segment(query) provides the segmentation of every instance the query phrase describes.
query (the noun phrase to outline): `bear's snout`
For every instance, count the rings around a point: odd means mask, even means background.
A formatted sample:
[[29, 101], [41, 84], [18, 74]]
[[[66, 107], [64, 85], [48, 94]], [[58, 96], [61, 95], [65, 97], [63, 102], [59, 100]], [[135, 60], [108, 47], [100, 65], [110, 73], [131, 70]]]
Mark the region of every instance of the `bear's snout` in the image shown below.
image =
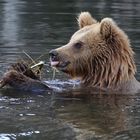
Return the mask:
[[49, 53], [49, 55], [52, 61], [55, 61], [57, 59], [58, 53], [57, 51], [53, 49], [53, 51], [52, 49]]

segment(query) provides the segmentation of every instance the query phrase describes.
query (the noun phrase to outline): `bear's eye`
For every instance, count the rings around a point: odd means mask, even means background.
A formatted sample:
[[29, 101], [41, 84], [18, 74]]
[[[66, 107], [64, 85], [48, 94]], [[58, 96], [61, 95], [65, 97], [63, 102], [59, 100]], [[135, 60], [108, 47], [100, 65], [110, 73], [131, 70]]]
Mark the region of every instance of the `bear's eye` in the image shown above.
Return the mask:
[[75, 43], [74, 46], [75, 48], [80, 49], [82, 46], [83, 45], [82, 42], [77, 42], [79, 43]]

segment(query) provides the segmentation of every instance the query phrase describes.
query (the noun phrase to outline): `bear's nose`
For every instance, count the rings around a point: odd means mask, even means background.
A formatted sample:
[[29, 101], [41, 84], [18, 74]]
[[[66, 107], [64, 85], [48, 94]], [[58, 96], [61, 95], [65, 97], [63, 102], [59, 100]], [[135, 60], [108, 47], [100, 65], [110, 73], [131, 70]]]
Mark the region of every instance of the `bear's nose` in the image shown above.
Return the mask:
[[58, 53], [56, 50], [51, 50], [49, 53], [50, 57], [54, 59], [57, 57]]

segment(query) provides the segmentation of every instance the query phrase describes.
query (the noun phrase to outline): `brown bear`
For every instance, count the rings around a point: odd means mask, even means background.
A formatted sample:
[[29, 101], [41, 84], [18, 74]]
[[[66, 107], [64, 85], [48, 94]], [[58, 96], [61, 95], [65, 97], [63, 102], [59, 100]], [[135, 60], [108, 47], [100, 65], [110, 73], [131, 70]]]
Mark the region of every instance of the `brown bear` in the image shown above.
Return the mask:
[[131, 47], [131, 45], [127, 35], [125, 34], [123, 30], [118, 27], [114, 21], [110, 18], [105, 18], [98, 22], [91, 16], [89, 12], [82, 12], [78, 18], [79, 30], [73, 34], [68, 44], [54, 50], [51, 50], [50, 53], [51, 65], [61, 71], [65, 72], [73, 78], [80, 78], [82, 84], [86, 86], [90, 86], [101, 89], [120, 90], [133, 92], [137, 92], [140, 88], [140, 83], [136, 80], [134, 76], [136, 72], [136, 66], [134, 60], [134, 53]]

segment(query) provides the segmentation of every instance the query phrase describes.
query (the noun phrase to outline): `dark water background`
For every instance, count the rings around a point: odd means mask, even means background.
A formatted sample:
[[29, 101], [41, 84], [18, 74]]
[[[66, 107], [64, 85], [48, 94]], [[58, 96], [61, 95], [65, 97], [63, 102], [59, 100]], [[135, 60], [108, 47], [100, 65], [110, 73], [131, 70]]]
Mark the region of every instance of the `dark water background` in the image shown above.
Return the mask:
[[[110, 94], [97, 93], [94, 91], [84, 89], [80, 90], [67, 91], [63, 94], [73, 93], [77, 94], [82, 93], [92, 93], [92, 96], [81, 97], [77, 98], [63, 98], [57, 95], [60, 93], [52, 92], [46, 92], [40, 95], [20, 91], [8, 90], [0, 90], [0, 140], [77, 140], [107, 140], [111, 139], [118, 140], [140, 140], [140, 93], [132, 95]], [[95, 0], [91, 1], [79, 0], [0, 0], [0, 78], [10, 64], [15, 62], [19, 59], [26, 57], [23, 51], [27, 52], [34, 60], [43, 54], [46, 54], [39, 59], [49, 61], [48, 55], [48, 51], [54, 48], [56, 48], [68, 42], [71, 35], [77, 30], [76, 17], [79, 12], [84, 11], [89, 11], [99, 20], [105, 17], [112, 17], [117, 22], [119, 26], [125, 30], [131, 40], [133, 48], [136, 53], [135, 57], [138, 70], [136, 77], [140, 80], [140, 38], [139, 40], [140, 32], [140, 0]], [[50, 81], [52, 78], [52, 71], [50, 67], [46, 66], [44, 73], [44, 78], [49, 82], [60, 84], [58, 89], [60, 90], [62, 86], [69, 84], [72, 86], [71, 82], [66, 80], [67, 79], [65, 75], [61, 73], [56, 73], [56, 79], [61, 79], [57, 81]]]

